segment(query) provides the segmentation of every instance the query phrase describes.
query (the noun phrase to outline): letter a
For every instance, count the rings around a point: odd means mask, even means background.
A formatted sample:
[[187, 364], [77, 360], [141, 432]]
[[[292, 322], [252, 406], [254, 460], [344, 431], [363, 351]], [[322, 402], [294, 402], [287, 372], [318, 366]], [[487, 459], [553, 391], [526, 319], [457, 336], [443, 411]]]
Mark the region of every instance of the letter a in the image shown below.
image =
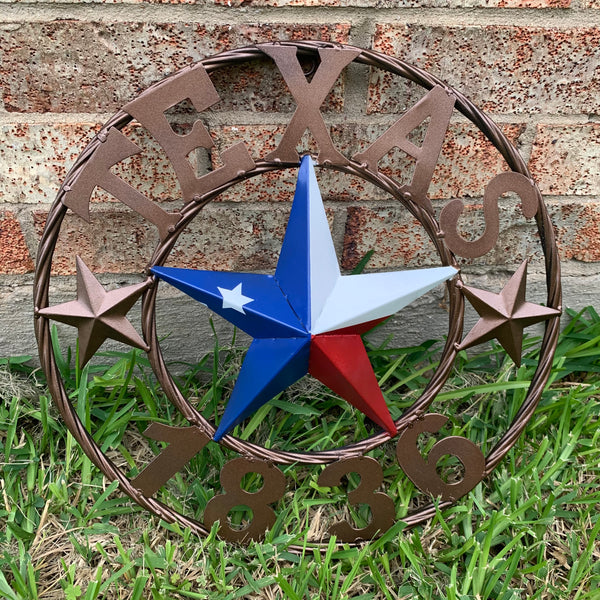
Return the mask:
[[[353, 155], [353, 160], [367, 165], [368, 169], [374, 172], [378, 171], [378, 161], [391, 150], [396, 147], [416, 159], [416, 163], [411, 183], [407, 187], [415, 202], [424, 208], [432, 210], [432, 206], [427, 194], [433, 174], [442, 146], [454, 105], [454, 99], [442, 86], [436, 86], [421, 99], [376, 140], [366, 151]], [[418, 147], [407, 138], [408, 134], [424, 122], [428, 117], [430, 120], [422, 146]]]

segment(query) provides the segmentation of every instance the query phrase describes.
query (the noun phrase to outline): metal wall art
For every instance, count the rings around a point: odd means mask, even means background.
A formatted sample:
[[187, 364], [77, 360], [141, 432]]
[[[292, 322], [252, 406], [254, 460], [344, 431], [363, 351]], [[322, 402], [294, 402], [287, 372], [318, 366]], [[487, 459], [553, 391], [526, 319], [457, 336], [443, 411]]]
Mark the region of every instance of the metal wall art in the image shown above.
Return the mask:
[[[313, 477], [317, 493], [342, 485], [350, 475], [361, 482], [347, 496], [347, 506], [368, 505], [371, 518], [359, 525], [347, 514], [327, 530], [340, 541], [354, 543], [382, 534], [400, 518], [411, 525], [424, 521], [465, 494], [493, 470], [520, 435], [537, 404], [549, 374], [559, 326], [560, 282], [556, 245], [547, 210], [522, 158], [499, 128], [461, 94], [425, 72], [396, 58], [349, 46], [313, 41], [271, 43], [230, 51], [205, 59], [154, 85], [129, 103], [105, 124], [71, 169], [49, 214], [39, 249], [35, 288], [36, 329], [42, 364], [55, 400], [70, 431], [93, 462], [134, 501], [169, 522], [177, 522], [204, 536], [218, 520], [221, 537], [236, 542], [262, 538], [294, 491], [296, 477]], [[108, 452], [93, 438], [93, 425], [82, 423], [62, 379], [51, 347], [51, 326], [55, 320], [77, 329], [80, 367], [86, 366], [107, 338], [144, 351], [170, 406], [170, 421], [163, 415], [143, 417], [136, 439], [146, 440], [147, 454]], [[184, 232], [205, 214], [204, 207], [254, 178], [268, 178], [275, 173], [295, 182], [295, 193], [276, 268], [268, 274], [173, 267], [170, 261]], [[476, 443], [458, 435], [442, 435], [423, 457], [418, 445], [421, 434], [437, 435], [456, 415], [443, 415], [443, 403], [434, 403], [450, 374], [459, 351], [496, 339], [518, 366], [521, 362], [524, 328], [542, 321], [545, 325], [539, 363], [531, 384], [506, 431], [493, 433], [496, 442], [484, 452]], [[426, 235], [434, 251], [425, 268], [347, 274], [341, 271], [317, 179], [324, 176], [362, 180], [403, 208]], [[252, 338], [232, 388], [213, 412], [181, 393], [162, 353], [156, 316], [158, 291], [176, 288]], [[69, 212], [90, 223], [106, 217], [92, 197], [99, 189], [111, 195], [123, 211], [137, 215], [158, 235], [141, 282], [104, 287], [83, 256], [70, 256], [77, 274], [76, 289], [68, 302], [53, 302], [51, 288], [57, 243]], [[361, 335], [442, 283], [448, 296], [448, 330], [437, 366], [414, 403], [393, 412], [379, 386]], [[285, 437], [268, 411], [273, 398], [309, 375], [341, 398], [338, 411], [358, 415], [372, 429], [358, 440], [354, 430], [343, 443], [332, 442], [331, 447], [278, 450], [276, 441], [264, 445], [243, 427], [258, 411], [269, 415], [267, 427]], [[428, 192], [453, 115], [461, 115], [476, 126], [506, 163], [481, 189], [484, 232], [475, 239], [466, 239], [459, 225], [464, 200], [433, 201]], [[217, 88], [223, 74], [247, 65], [258, 65], [270, 91], [276, 84], [288, 93], [294, 109], [287, 125], [276, 134], [261, 134], [269, 149], [250, 149], [242, 137], [216, 152], [217, 128], [210, 134], [206, 124], [209, 109], [225, 97]], [[420, 93], [370, 140], [360, 140], [353, 153], [335, 142], [324, 108], [348, 68], [369, 70], [408, 82]], [[501, 225], [501, 197], [509, 192], [516, 198], [514, 213], [534, 230], [546, 279], [544, 304], [527, 301], [527, 256], [500, 288], [479, 289], [468, 284], [460, 268], [476, 262], [498, 248]], [[134, 187], [124, 174], [135, 156], [151, 151], [132, 141], [130, 124], [146, 129], [174, 171], [181, 195], [177, 210]], [[180, 476], [205, 485], [205, 501], [194, 507], [185, 496], [178, 507], [164, 504], [162, 490]], [[417, 500], [401, 506], [384, 482], [384, 472], [391, 464], [403, 470]], [[401, 182], [382, 167], [382, 160], [399, 150], [414, 164], [407, 179]], [[176, 132], [169, 119], [169, 111], [184, 102], [195, 111], [187, 129]], [[443, 479], [437, 468], [439, 459], [453, 455], [463, 467], [455, 481]], [[465, 299], [481, 318], [463, 335]], [[241, 526], [230, 520], [233, 507], [247, 506], [253, 514]], [[194, 152], [209, 150], [214, 165], [204, 170], [193, 162]], [[296, 419], [327, 419], [316, 406], [296, 414]], [[306, 130], [313, 136], [313, 156], [298, 149]], [[132, 322], [132, 307], [142, 307], [141, 329]], [[224, 464], [218, 474], [210, 459], [219, 450]], [[259, 489], [245, 489], [247, 478], [263, 479]], [[376, 460], [370, 454], [383, 447], [387, 451]], [[328, 535], [311, 540], [318, 546]], [[306, 505], [319, 506], [318, 497]]]

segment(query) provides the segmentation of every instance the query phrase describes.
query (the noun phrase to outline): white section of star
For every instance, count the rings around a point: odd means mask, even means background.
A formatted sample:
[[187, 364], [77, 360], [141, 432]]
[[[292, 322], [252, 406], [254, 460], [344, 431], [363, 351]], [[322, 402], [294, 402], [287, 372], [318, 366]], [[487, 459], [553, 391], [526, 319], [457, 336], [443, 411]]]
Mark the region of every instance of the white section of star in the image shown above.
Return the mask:
[[223, 299], [222, 309], [231, 308], [243, 314], [245, 314], [244, 308], [242, 307], [255, 299], [242, 295], [242, 283], [240, 283], [231, 290], [224, 289], [226, 288], [217, 287]]
[[355, 275], [341, 275], [333, 242], [315, 173], [312, 164], [309, 173], [309, 217], [310, 289], [311, 316], [310, 333], [314, 335], [360, 324], [392, 315], [441, 283], [453, 277], [458, 271], [451, 266], [444, 267]]
[[327, 302], [338, 280], [341, 276], [336, 253], [314, 169], [311, 164], [309, 171], [309, 225], [308, 238], [310, 260], [309, 265], [310, 281], [311, 333], [316, 333], [311, 329]]
[[426, 269], [344, 276], [338, 278], [320, 313], [311, 328], [311, 333], [315, 335], [383, 318], [394, 314], [427, 292], [456, 274], [457, 270], [451, 266]]

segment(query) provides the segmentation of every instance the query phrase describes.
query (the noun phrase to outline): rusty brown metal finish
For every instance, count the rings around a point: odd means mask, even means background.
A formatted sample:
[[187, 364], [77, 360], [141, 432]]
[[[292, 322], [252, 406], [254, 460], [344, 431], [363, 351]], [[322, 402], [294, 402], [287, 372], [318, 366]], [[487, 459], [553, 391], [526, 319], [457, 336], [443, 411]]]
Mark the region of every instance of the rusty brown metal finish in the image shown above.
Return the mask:
[[209, 149], [214, 147], [214, 143], [207, 129], [200, 120], [195, 120], [190, 133], [183, 135], [174, 132], [165, 114], [168, 109], [189, 98], [199, 114], [221, 100], [208, 74], [202, 64], [197, 64], [176, 74], [159, 85], [143, 93], [136, 99], [124, 106], [123, 110], [131, 115], [149, 131], [167, 155], [176, 173], [184, 201], [188, 203], [198, 199], [211, 190], [252, 169], [255, 165], [243, 143], [236, 144], [222, 153], [223, 166], [212, 171], [201, 177], [197, 177], [194, 169], [188, 158], [189, 153], [199, 148]]
[[[220, 478], [224, 493], [214, 496], [207, 504], [204, 515], [205, 527], [210, 528], [218, 520], [220, 524], [219, 535], [224, 539], [234, 542], [238, 542], [261, 539], [264, 535], [265, 531], [275, 523], [276, 515], [271, 505], [281, 499], [285, 491], [285, 478], [282, 472], [271, 463], [239, 457], [228, 462], [221, 471]], [[234, 529], [228, 520], [228, 513], [236, 506], [247, 506], [252, 512], [252, 520], [242, 529]], [[241, 487], [243, 477], [250, 473], [257, 473], [263, 477], [263, 485], [257, 492], [249, 492]]]
[[518, 194], [522, 202], [522, 212], [526, 218], [533, 218], [536, 214], [541, 203], [541, 196], [532, 180], [519, 173], [513, 172], [505, 172], [494, 177], [486, 187], [483, 200], [483, 204], [485, 223], [485, 233], [475, 241], [465, 241], [458, 232], [458, 220], [464, 208], [462, 202], [456, 198], [444, 206], [440, 215], [440, 223], [447, 246], [457, 255], [472, 258], [483, 256], [495, 246], [498, 239], [500, 223], [498, 205], [499, 198], [505, 193], [514, 192]]
[[379, 463], [373, 458], [362, 456], [342, 460], [329, 464], [319, 476], [318, 485], [330, 487], [341, 485], [344, 477], [351, 473], [357, 473], [360, 477], [360, 485], [348, 494], [348, 500], [351, 505], [367, 504], [370, 508], [372, 518], [366, 527], [358, 528], [344, 521], [336, 523], [330, 527], [329, 533], [336, 536], [339, 541], [350, 543], [370, 539], [385, 532], [395, 523], [395, 506], [393, 500], [386, 494], [378, 490], [383, 482], [383, 472]]
[[125, 204], [157, 227], [161, 240], [165, 240], [174, 229], [181, 217], [180, 213], [168, 213], [137, 190], [114, 174], [109, 169], [126, 158], [138, 154], [141, 150], [116, 128], [109, 127], [107, 133], [101, 132], [96, 138], [101, 142], [95, 149], [93, 153], [93, 160], [87, 160], [82, 166], [81, 170], [70, 184], [65, 184], [62, 189], [65, 194], [60, 196], [63, 204], [72, 210], [86, 221], [90, 221], [89, 204], [95, 188], [100, 187]]
[[[137, 333], [120, 338], [102, 329], [104, 312], [94, 305], [97, 299], [113, 293], [98, 289], [93, 274], [81, 278], [82, 294], [68, 309], [76, 309], [66, 322], [78, 328], [85, 361], [106, 337], [116, 337], [135, 347], [147, 349], [152, 368], [165, 394], [192, 427], [181, 428], [152, 424], [147, 431], [149, 438], [169, 444], [137, 477], [130, 479], [104, 454], [83, 425], [69, 399], [51, 350], [50, 319], [64, 320], [64, 305], [48, 307], [53, 252], [68, 208], [86, 220], [90, 220], [89, 202], [95, 187], [101, 187], [156, 227], [161, 240], [148, 264], [159, 266], [166, 262], [180, 235], [206, 204], [240, 181], [298, 165], [297, 143], [307, 128], [317, 143], [319, 167], [352, 175], [374, 184], [402, 204], [419, 221], [437, 251], [440, 264], [458, 266], [455, 256], [476, 257], [486, 253], [498, 240], [498, 198], [508, 190], [519, 194], [524, 216], [535, 219], [544, 256], [547, 278], [547, 309], [525, 302], [525, 271], [523, 265], [499, 295], [464, 286], [458, 277], [447, 285], [449, 300], [448, 336], [438, 366], [419, 398], [395, 421], [400, 435], [396, 451], [399, 463], [418, 488], [443, 500], [438, 506], [446, 506], [472, 488], [499, 463], [521, 433], [535, 409], [549, 375], [558, 334], [561, 293], [559, 264], [553, 229], [547, 211], [523, 160], [499, 128], [466, 98], [430, 74], [399, 59], [368, 50], [324, 42], [304, 41], [268, 44], [229, 51], [210, 57], [151, 87], [110, 119], [76, 161], [50, 210], [38, 252], [34, 290], [35, 326], [41, 361], [52, 394], [70, 431], [96, 466], [137, 503], [161, 517], [205, 536], [214, 522], [220, 521], [220, 536], [230, 540], [259, 539], [275, 519], [271, 505], [284, 495], [285, 481], [276, 464], [328, 465], [319, 478], [320, 485], [338, 485], [342, 476], [352, 471], [361, 475], [361, 486], [349, 494], [349, 503], [369, 503], [374, 518], [362, 531], [347, 523], [335, 524], [330, 532], [352, 544], [389, 528], [394, 517], [393, 501], [377, 489], [381, 483], [381, 466], [362, 455], [389, 440], [384, 432], [345, 446], [313, 452], [284, 452], [227, 435], [220, 443], [242, 456], [227, 463], [220, 475], [224, 491], [209, 501], [201, 524], [153, 498], [156, 491], [214, 436], [215, 426], [178, 390], [162, 355], [155, 324], [156, 281], [150, 276], [146, 283], [121, 289], [124, 298], [110, 296], [112, 325], [121, 330], [132, 305], [141, 295], [143, 340]], [[447, 417], [426, 412], [451, 373], [457, 351], [492, 337], [499, 339], [518, 363], [521, 345], [506, 332], [517, 323], [523, 326], [546, 319], [539, 363], [523, 403], [510, 426], [485, 458], [471, 441], [453, 435], [438, 441], [425, 460], [416, 449], [420, 432], [438, 432]], [[164, 111], [189, 97], [199, 113], [220, 99], [209, 76], [216, 71], [270, 56], [298, 105], [275, 151], [253, 161], [242, 143], [222, 151], [222, 167], [197, 178], [186, 156], [198, 148], [212, 149], [213, 141], [201, 121], [196, 121], [188, 135], [176, 135], [164, 115]], [[364, 151], [348, 159], [336, 149], [320, 109], [337, 78], [351, 62], [380, 69], [415, 82], [427, 91], [423, 99], [410, 109]], [[504, 158], [511, 171], [494, 177], [484, 193], [485, 234], [478, 240], [467, 242], [458, 234], [458, 221], [464, 204], [458, 199], [446, 204], [438, 220], [426, 192], [454, 108], [476, 125]], [[110, 171], [115, 164], [141, 151], [121, 131], [134, 117], [151, 133], [173, 164], [185, 203], [180, 212], [170, 214]], [[416, 160], [412, 181], [403, 185], [378, 170], [378, 161], [396, 146]], [[445, 483], [437, 474], [436, 463], [445, 454], [455, 455], [464, 465], [465, 475], [458, 483]], [[230, 525], [227, 515], [237, 504], [250, 507], [254, 519], [241, 531]], [[464, 298], [480, 311], [481, 321], [462, 341]], [[412, 526], [434, 516], [437, 504], [431, 502], [402, 518]], [[258, 472], [264, 479], [263, 489], [252, 494], [239, 487], [244, 475]], [[428, 121], [422, 147], [411, 144], [407, 134]], [[496, 314], [508, 298], [512, 307], [495, 330]], [[313, 71], [308, 81], [303, 65]]]
[[[371, 171], [377, 173], [379, 160], [394, 148], [399, 148], [416, 160], [411, 183], [403, 189], [404, 194], [410, 194], [410, 198], [421, 207], [429, 211], [433, 209], [427, 193], [442, 146], [454, 107], [454, 95], [438, 84], [401, 117], [363, 152], [354, 155], [352, 159], [364, 165]], [[429, 120], [421, 147], [416, 146], [408, 137], [413, 130]]]
[[143, 283], [116, 289], [107, 292], [79, 256], [76, 258], [77, 270], [77, 300], [38, 310], [38, 315], [71, 325], [78, 329], [80, 352], [80, 368], [87, 363], [106, 339], [110, 338], [147, 351], [149, 349], [147, 345], [127, 319], [126, 315], [148, 287], [149, 281]]
[[320, 107], [344, 68], [354, 60], [361, 52], [357, 49], [338, 46], [318, 49], [320, 63], [309, 83], [300, 63], [295, 46], [264, 44], [258, 46], [263, 52], [274, 60], [290, 91], [297, 103], [297, 108], [291, 119], [277, 148], [266, 157], [267, 160], [282, 162], [297, 162], [299, 157], [296, 147], [302, 136], [308, 128], [319, 145], [318, 161], [323, 164], [328, 163], [344, 165], [349, 162], [334, 146], [320, 110]]
[[212, 440], [196, 427], [176, 427], [154, 422], [143, 432], [145, 436], [156, 441], [168, 442], [168, 446], [147, 465], [140, 474], [132, 480], [132, 484], [145, 496], [150, 497], [155, 493], [172, 477], [186, 466], [189, 461]]
[[499, 294], [466, 286], [461, 287], [462, 292], [479, 314], [481, 318], [460, 344], [458, 349], [465, 349], [492, 339], [497, 339], [518, 367], [521, 363], [523, 329], [528, 326], [551, 319], [555, 319], [560, 316], [560, 310], [531, 303], [525, 300], [527, 265], [525, 260]]
[[[473, 489], [485, 475], [485, 458], [478, 447], [471, 441], [458, 436], [449, 436], [437, 442], [431, 449], [426, 460], [422, 457], [417, 446], [417, 439], [419, 435], [426, 432], [435, 434], [447, 423], [448, 417], [435, 413], [425, 415], [404, 432], [398, 440], [396, 451], [398, 462], [406, 474], [421, 491], [435, 497], [439, 497], [443, 500], [455, 501]], [[464, 468], [464, 474], [460, 481], [448, 483], [441, 478], [437, 471], [437, 463], [444, 455], [457, 456]]]

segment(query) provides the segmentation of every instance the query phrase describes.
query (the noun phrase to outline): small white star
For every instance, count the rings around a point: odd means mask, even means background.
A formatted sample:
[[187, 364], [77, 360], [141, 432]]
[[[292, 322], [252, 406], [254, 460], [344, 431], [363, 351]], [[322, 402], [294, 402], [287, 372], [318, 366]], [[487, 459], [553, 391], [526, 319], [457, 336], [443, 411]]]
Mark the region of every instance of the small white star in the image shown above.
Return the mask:
[[218, 289], [222, 296], [223, 300], [222, 309], [231, 308], [245, 315], [245, 312], [243, 306], [255, 300], [242, 294], [242, 283], [240, 283], [230, 291], [224, 288], [218, 287]]

